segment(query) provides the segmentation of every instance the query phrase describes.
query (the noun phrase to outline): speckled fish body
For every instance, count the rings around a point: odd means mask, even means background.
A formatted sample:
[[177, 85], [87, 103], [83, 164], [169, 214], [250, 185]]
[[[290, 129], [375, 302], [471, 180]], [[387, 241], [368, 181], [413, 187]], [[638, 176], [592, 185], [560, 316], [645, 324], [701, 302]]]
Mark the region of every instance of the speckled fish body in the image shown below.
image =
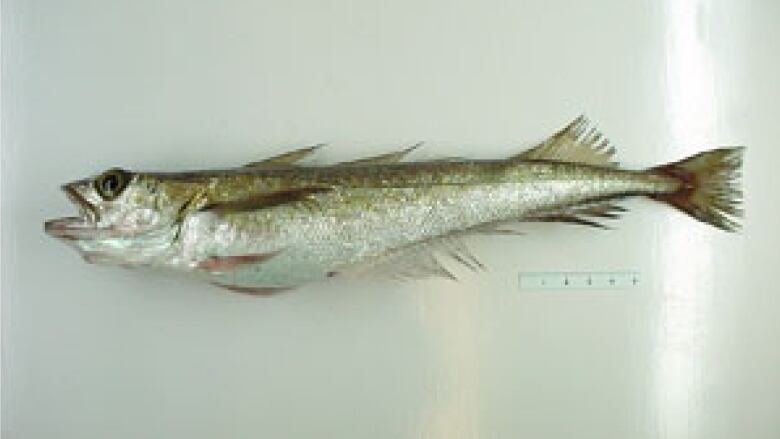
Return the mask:
[[165, 268], [194, 274], [230, 290], [259, 294], [268, 293], [339, 275], [360, 272], [395, 274], [405, 277], [453, 276], [440, 261], [443, 254], [472, 269], [481, 265], [457, 238], [475, 232], [500, 232], [503, 224], [526, 221], [556, 221], [598, 226], [593, 217], [612, 218], [621, 210], [610, 200], [641, 195], [669, 203], [703, 221], [733, 231], [739, 193], [733, 182], [739, 167], [741, 148], [722, 148], [695, 156], [687, 160], [642, 171], [619, 170], [609, 160], [614, 150], [580, 118], [537, 147], [504, 160], [453, 160], [403, 163], [397, 162], [407, 151], [330, 166], [298, 166], [294, 163], [314, 149], [307, 148], [235, 169], [178, 173], [138, 173], [112, 169], [97, 177], [68, 184], [64, 190], [83, 209], [82, 217], [49, 221], [45, 230], [71, 244], [90, 262]]

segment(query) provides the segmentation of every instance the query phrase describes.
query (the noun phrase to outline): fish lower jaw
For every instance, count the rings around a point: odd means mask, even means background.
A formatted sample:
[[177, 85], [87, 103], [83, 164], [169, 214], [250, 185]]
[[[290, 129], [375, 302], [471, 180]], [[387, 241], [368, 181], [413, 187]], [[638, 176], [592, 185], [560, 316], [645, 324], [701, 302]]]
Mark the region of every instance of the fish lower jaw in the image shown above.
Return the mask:
[[95, 224], [87, 218], [83, 217], [66, 217], [49, 220], [44, 223], [44, 232], [51, 236], [63, 239], [80, 239], [87, 238], [94, 235], [98, 230]]

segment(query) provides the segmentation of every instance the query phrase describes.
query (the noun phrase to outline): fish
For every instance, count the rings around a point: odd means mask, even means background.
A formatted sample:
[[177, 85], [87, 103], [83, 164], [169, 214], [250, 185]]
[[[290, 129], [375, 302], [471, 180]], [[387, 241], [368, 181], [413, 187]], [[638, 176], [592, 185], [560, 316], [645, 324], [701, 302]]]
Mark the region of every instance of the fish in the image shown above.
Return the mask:
[[517, 234], [524, 223], [541, 222], [571, 224], [602, 229], [627, 211], [619, 202], [630, 197], [644, 197], [666, 204], [701, 222], [732, 233], [740, 229], [742, 193], [740, 183], [744, 146], [721, 146], [675, 162], [638, 170], [620, 169], [614, 159], [615, 147], [582, 115], [536, 146], [502, 159], [471, 159], [459, 158], [418, 161], [403, 160], [421, 145], [417, 144], [399, 151], [330, 165], [301, 164], [323, 145], [306, 147], [233, 168], [177, 172], [137, 172], [116, 168], [61, 186], [66, 195], [79, 210], [80, 215], [45, 221], [44, 232], [74, 248], [89, 263], [165, 270], [188, 274], [230, 291], [263, 297], [335, 277], [383, 276], [399, 279], [444, 278], [458, 280], [450, 264], [478, 272], [486, 267], [465, 245], [463, 237], [479, 234]]

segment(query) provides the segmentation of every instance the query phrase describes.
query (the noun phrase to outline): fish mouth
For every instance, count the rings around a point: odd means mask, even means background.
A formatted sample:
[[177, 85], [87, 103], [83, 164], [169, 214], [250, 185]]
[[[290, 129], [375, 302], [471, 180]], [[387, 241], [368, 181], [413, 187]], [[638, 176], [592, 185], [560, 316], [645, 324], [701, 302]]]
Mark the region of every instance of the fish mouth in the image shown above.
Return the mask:
[[58, 238], [69, 240], [75, 240], [89, 238], [95, 236], [99, 230], [97, 226], [99, 216], [94, 206], [87, 201], [77, 190], [70, 185], [65, 185], [62, 189], [73, 204], [79, 208], [80, 216], [65, 217], [49, 220], [44, 223], [44, 231], [49, 235]]

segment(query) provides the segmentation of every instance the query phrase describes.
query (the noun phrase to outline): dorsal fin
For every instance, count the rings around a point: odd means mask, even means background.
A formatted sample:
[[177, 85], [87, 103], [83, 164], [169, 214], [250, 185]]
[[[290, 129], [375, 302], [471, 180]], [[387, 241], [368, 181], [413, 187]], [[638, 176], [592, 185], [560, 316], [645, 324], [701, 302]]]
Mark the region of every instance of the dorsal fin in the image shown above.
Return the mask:
[[510, 160], [546, 160], [577, 163], [606, 167], [613, 167], [618, 164], [612, 161], [615, 150], [604, 136], [583, 116], [579, 116], [563, 129], [554, 134], [550, 138], [533, 148], [511, 157]]
[[404, 157], [422, 145], [424, 142], [419, 142], [402, 150], [392, 152], [370, 157], [339, 163], [338, 166], [370, 165], [394, 163], [400, 162]]
[[310, 155], [320, 148], [324, 146], [324, 144], [317, 144], [315, 145], [298, 149], [258, 161], [247, 163], [249, 164], [244, 165], [245, 168], [266, 169], [290, 166], [294, 166], [299, 161]]

